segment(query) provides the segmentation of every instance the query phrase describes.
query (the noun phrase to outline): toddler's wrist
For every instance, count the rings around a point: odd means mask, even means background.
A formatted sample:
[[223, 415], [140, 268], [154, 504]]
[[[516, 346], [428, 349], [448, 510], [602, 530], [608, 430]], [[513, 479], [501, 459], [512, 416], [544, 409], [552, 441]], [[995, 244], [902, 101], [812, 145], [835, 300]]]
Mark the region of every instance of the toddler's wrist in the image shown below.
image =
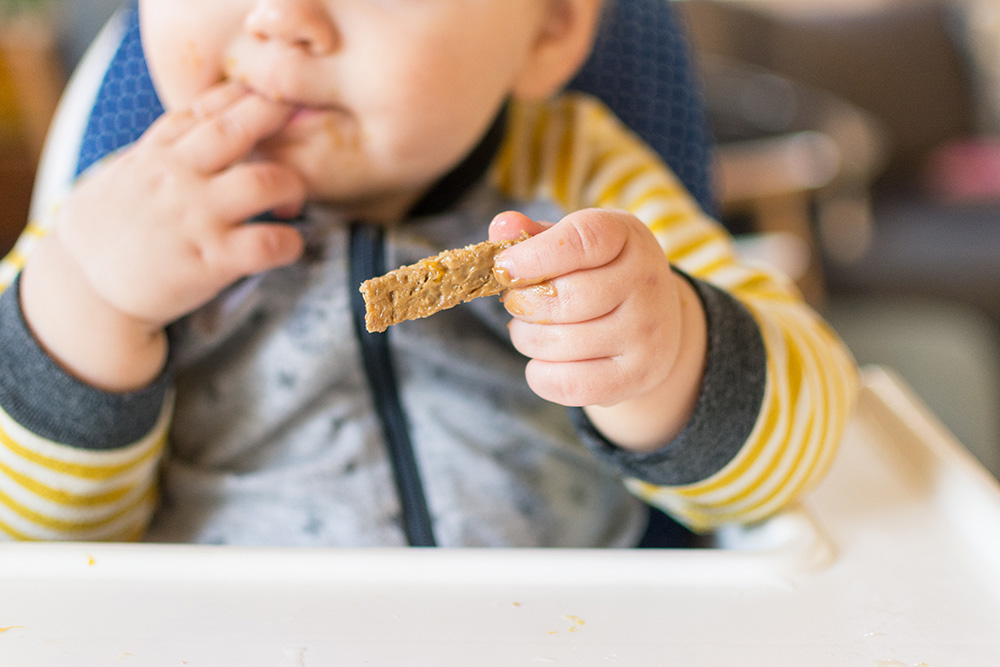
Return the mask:
[[75, 258], [55, 237], [49, 237], [42, 242], [25, 267], [21, 280], [21, 307], [30, 330], [42, 347], [63, 369], [80, 380], [101, 389], [114, 392], [134, 390], [150, 383], [160, 374], [167, 355], [167, 342], [163, 328], [120, 311], [94, 290]]

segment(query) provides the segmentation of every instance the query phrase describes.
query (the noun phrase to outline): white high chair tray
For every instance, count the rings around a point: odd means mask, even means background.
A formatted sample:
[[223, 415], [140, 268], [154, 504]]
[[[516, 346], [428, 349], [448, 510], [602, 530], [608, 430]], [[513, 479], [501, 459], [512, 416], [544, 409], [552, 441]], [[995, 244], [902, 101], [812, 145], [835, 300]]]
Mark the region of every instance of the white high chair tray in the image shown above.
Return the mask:
[[914, 399], [905, 386], [884, 370], [868, 369], [857, 413], [830, 475], [802, 506], [753, 529], [724, 532], [718, 539], [727, 548], [696, 550], [420, 550], [250, 549], [221, 547], [101, 544], [0, 544], [0, 664], [4, 667], [179, 666], [252, 667], [553, 665], [720, 666], [994, 667], [1000, 663], [1000, 490], [995, 482]]

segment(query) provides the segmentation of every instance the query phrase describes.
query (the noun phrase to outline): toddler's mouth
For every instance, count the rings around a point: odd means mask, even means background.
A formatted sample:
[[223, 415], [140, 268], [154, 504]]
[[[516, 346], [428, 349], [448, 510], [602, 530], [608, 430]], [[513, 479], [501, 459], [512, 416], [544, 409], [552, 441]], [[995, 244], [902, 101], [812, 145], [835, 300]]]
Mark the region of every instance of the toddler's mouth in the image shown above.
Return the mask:
[[276, 142], [298, 143], [324, 138], [327, 146], [336, 149], [356, 149], [359, 145], [361, 135], [354, 117], [342, 106], [317, 106], [296, 104], [292, 106], [292, 112], [285, 123], [283, 129], [274, 136], [262, 143], [266, 145]]
[[330, 110], [319, 107], [315, 107], [300, 105], [295, 105], [294, 110], [288, 121], [290, 124], [303, 121], [329, 111]]
[[295, 123], [326, 114], [338, 112], [337, 107], [318, 106], [311, 106], [304, 104], [293, 104], [294, 111], [288, 121], [290, 123]]
[[345, 112], [344, 108], [339, 104], [322, 101], [316, 101], [285, 94], [279, 91], [270, 91], [257, 87], [244, 77], [236, 79], [253, 94], [274, 103], [294, 108], [292, 119], [302, 118], [314, 115], [333, 112]]
[[245, 76], [238, 80], [249, 92], [261, 98], [290, 108], [291, 112], [282, 130], [273, 139], [277, 140], [279, 135], [283, 141], [299, 141], [317, 136], [317, 132], [328, 137], [336, 147], [353, 147], [358, 144], [359, 135], [355, 118], [348, 108], [335, 101], [310, 99], [306, 96], [287, 94], [279, 88], [258, 85]]

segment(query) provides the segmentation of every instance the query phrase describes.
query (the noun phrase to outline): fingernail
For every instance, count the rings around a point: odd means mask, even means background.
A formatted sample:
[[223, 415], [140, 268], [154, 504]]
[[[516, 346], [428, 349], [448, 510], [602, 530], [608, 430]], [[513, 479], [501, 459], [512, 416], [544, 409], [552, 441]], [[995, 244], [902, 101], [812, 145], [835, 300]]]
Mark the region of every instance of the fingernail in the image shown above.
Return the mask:
[[493, 271], [494, 275], [499, 283], [504, 286], [513, 286], [515, 278], [511, 274], [511, 263], [500, 254], [495, 257]]
[[530, 310], [527, 306], [524, 299], [520, 297], [517, 293], [508, 293], [508, 297], [504, 299], [504, 307], [511, 315], [518, 316], [526, 316], [530, 314]]
[[504, 255], [507, 251], [505, 251], [497, 255], [494, 260], [494, 266], [493, 271], [496, 278], [501, 285], [510, 288], [515, 288], [531, 284], [531, 281], [522, 279], [515, 275], [514, 268], [515, 262]]

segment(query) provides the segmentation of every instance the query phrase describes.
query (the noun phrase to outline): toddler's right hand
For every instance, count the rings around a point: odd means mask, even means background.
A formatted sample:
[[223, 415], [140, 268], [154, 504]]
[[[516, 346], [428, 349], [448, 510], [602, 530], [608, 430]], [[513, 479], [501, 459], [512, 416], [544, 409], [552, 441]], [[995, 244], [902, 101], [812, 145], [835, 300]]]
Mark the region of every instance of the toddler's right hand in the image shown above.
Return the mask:
[[210, 89], [191, 109], [163, 114], [134, 145], [83, 178], [60, 211], [54, 235], [81, 267], [91, 287], [112, 307], [158, 328], [202, 305], [238, 278], [295, 261], [302, 249], [302, 240], [296, 229], [281, 223], [244, 224], [245, 220], [266, 211], [296, 212], [306, 198], [304, 182], [291, 168], [274, 163], [247, 161], [256, 143], [282, 128], [294, 110], [250, 93], [236, 83], [222, 83]]
[[261, 98], [230, 82], [210, 88], [190, 110], [169, 112], [156, 121], [136, 143], [86, 174], [59, 211], [52, 234], [40, 242], [25, 264], [21, 282], [21, 304], [27, 323], [40, 343], [63, 368], [83, 381], [108, 391], [125, 391], [143, 386], [159, 374], [167, 354], [163, 326], [203, 304], [238, 278], [295, 261], [302, 251], [303, 240], [295, 229], [282, 223], [244, 223], [264, 211], [292, 214], [305, 202], [305, 182], [291, 167], [250, 159], [256, 143], [282, 129], [293, 112], [291, 107]]

